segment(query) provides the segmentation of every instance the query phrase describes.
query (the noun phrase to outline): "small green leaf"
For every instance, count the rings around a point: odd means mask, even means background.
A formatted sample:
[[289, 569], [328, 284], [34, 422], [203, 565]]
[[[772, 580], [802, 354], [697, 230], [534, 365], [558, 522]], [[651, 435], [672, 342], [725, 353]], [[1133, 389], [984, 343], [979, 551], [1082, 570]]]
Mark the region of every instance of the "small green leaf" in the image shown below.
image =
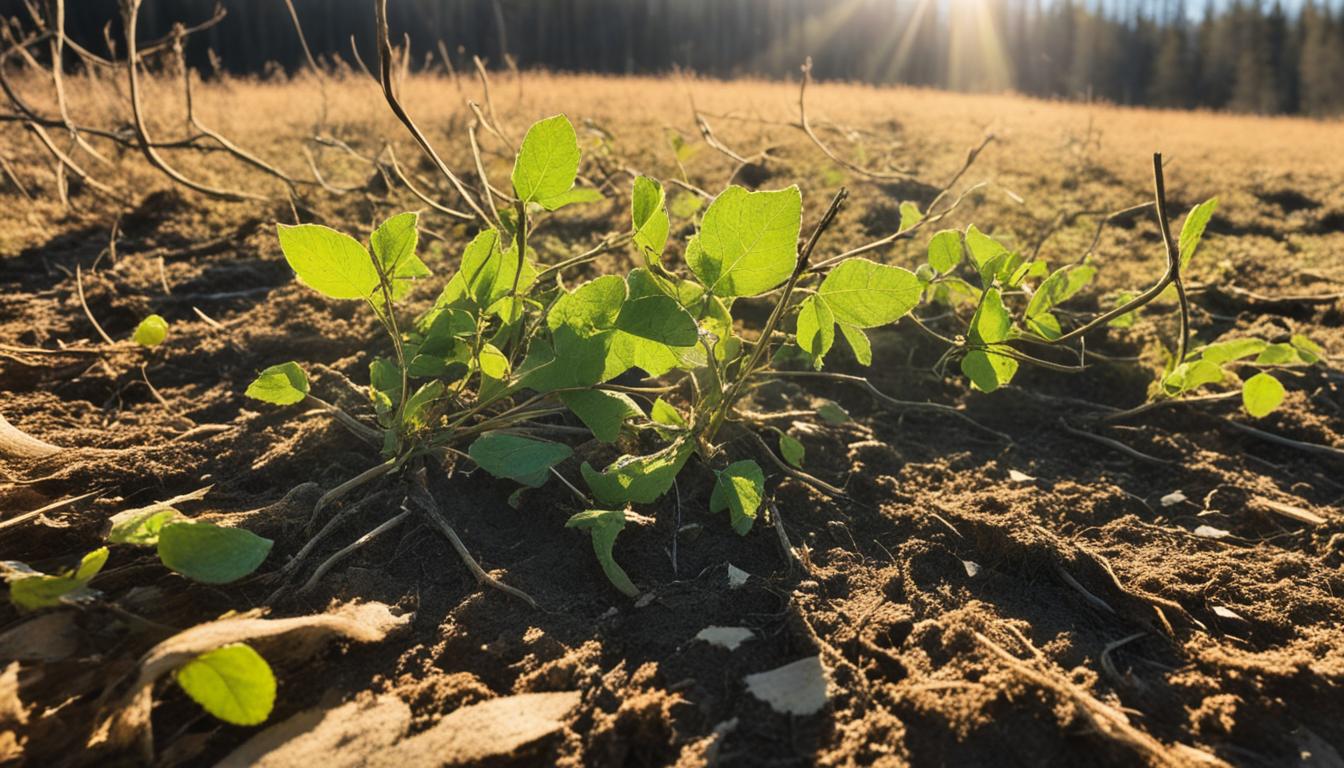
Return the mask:
[[324, 226], [314, 224], [292, 225], [277, 225], [278, 238], [286, 260], [301, 282], [317, 292], [334, 299], [370, 299], [380, 291], [380, 282], [377, 270], [368, 251], [354, 238]]
[[1290, 340], [1291, 345], [1297, 349], [1301, 358], [1309, 364], [1315, 364], [1325, 357], [1325, 351], [1320, 345], [1304, 335], [1300, 334], [1294, 334]]
[[1173, 394], [1183, 394], [1208, 384], [1220, 382], [1224, 379], [1224, 374], [1220, 366], [1208, 360], [1203, 359], [1179, 364], [1165, 377], [1163, 382], [1166, 389]]
[[994, 344], [1005, 341], [1010, 337], [1012, 328], [1012, 317], [1003, 303], [1000, 291], [996, 287], [986, 291], [978, 309], [972, 320], [968, 335], [972, 344]]
[[659, 262], [664, 251], [670, 230], [670, 223], [665, 204], [665, 192], [660, 182], [645, 176], [639, 176], [634, 181], [632, 193], [632, 221], [634, 230], [633, 241], [648, 263]]
[[501, 381], [509, 375], [510, 365], [508, 357], [500, 350], [492, 344], [487, 343], [482, 346], [478, 356], [478, 367], [482, 374], [490, 378]]
[[817, 409], [817, 413], [822, 420], [833, 425], [838, 425], [848, 422], [851, 418], [847, 411], [838, 404], [830, 400], [825, 400]]
[[865, 366], [870, 366], [873, 360], [871, 343], [863, 329], [840, 322], [839, 327], [842, 335], [851, 348], [858, 363]]
[[1314, 362], [1301, 354], [1299, 349], [1290, 343], [1275, 343], [1267, 346], [1259, 353], [1255, 360], [1256, 365], [1288, 366], [1305, 365]]
[[790, 276], [797, 263], [797, 244], [801, 223], [801, 193], [795, 185], [779, 191], [750, 192], [735, 184], [723, 192], [713, 201], [704, 215], [700, 232], [687, 247], [686, 260], [692, 271], [709, 292], [720, 297], [753, 296], [773, 289]]
[[392, 299], [397, 301], [409, 292], [412, 280], [429, 276], [430, 272], [416, 254], [418, 242], [418, 213], [409, 212], [393, 216], [378, 227], [371, 235], [370, 242], [373, 255], [377, 258], [384, 275], [389, 279]]
[[625, 514], [623, 510], [587, 510], [571, 517], [566, 524], [567, 528], [586, 529], [590, 532], [594, 551], [601, 567], [611, 583], [621, 592], [629, 597], [637, 597], [639, 592], [625, 571], [614, 559], [613, 550], [615, 541], [625, 524]]
[[615, 441], [619, 436], [622, 425], [629, 419], [643, 416], [642, 412], [633, 399], [625, 393], [602, 390], [591, 389], [561, 393], [561, 399], [592, 432], [599, 441], [610, 443]]
[[297, 403], [305, 399], [309, 391], [309, 384], [304, 372], [297, 363], [291, 361], [269, 367], [262, 371], [246, 390], [245, 395], [250, 398], [277, 405], [287, 405]]
[[872, 328], [892, 323], [904, 316], [918, 303], [921, 291], [919, 280], [913, 273], [900, 267], [888, 266], [860, 258], [852, 258], [841, 263], [826, 276], [818, 290], [817, 296], [824, 300], [834, 315], [836, 321], [861, 328]]
[[199, 655], [178, 669], [175, 675], [177, 683], [188, 695], [210, 714], [227, 723], [242, 726], [256, 725], [265, 721], [272, 710], [276, 696], [276, 681], [270, 666], [256, 651], [246, 644], [233, 643]]
[[827, 303], [815, 295], [808, 297], [801, 303], [797, 319], [796, 334], [798, 346], [810, 355], [816, 368], [821, 369], [823, 359], [833, 345], [835, 334], [835, 321], [833, 313]]
[[43, 574], [32, 571], [24, 566], [25, 574], [9, 577], [10, 601], [22, 611], [31, 611], [59, 605], [68, 597], [76, 597], [101, 570], [109, 559], [108, 547], [102, 547], [84, 555], [76, 569], [62, 571], [56, 575]]
[[516, 158], [511, 178], [516, 196], [524, 202], [538, 202], [545, 205], [547, 200], [560, 197], [569, 191], [574, 184], [580, 162], [580, 153], [574, 128], [566, 116], [561, 114], [536, 122], [529, 128]]
[[993, 344], [984, 349], [971, 350], [962, 359], [960, 366], [962, 371], [972, 382], [975, 387], [986, 393], [991, 392], [1011, 382], [1019, 367], [1019, 361], [1003, 352], [1009, 349], [1006, 345]]
[[134, 332], [133, 339], [137, 344], [147, 348], [152, 348], [157, 346], [165, 340], [168, 330], [168, 322], [158, 314], [151, 314], [139, 323]]
[[1279, 380], [1267, 372], [1260, 372], [1244, 382], [1242, 393], [1243, 403], [1247, 413], [1256, 418], [1262, 418], [1277, 409], [1285, 398], [1285, 388]]
[[495, 477], [514, 480], [528, 486], [539, 487], [544, 484], [549, 476], [550, 468], [573, 455], [571, 449], [566, 445], [495, 432], [489, 432], [476, 439], [468, 449], [469, 456], [484, 470]]
[[548, 211], [554, 211], [567, 206], [577, 204], [589, 204], [599, 202], [605, 199], [601, 192], [594, 188], [582, 187], [574, 187], [567, 191], [553, 197], [540, 200], [539, 204]]
[[[986, 268], [994, 260], [1009, 253], [1008, 249], [992, 237], [982, 232], [974, 225], [970, 225], [965, 234], [965, 242], [976, 268], [981, 271], [982, 275], [986, 274]], [[987, 281], [983, 287], [988, 287]]]
[[764, 496], [764, 475], [759, 465], [753, 460], [743, 460], [731, 464], [717, 474], [717, 481], [710, 498], [710, 511], [714, 514], [729, 509], [732, 527], [740, 535], [746, 535], [752, 528]]
[[108, 542], [116, 544], [127, 544], [141, 546], [154, 546], [158, 541], [163, 526], [180, 517], [180, 513], [172, 507], [160, 505], [118, 513], [111, 518], [112, 527], [108, 535]]
[[1219, 365], [1257, 355], [1266, 350], [1269, 345], [1265, 340], [1253, 338], [1240, 338], [1209, 344], [1202, 349], [1200, 354], [1203, 359], [1213, 363]]
[[658, 499], [670, 489], [678, 473], [692, 454], [695, 443], [687, 439], [680, 439], [662, 450], [647, 456], [622, 456], [600, 473], [586, 462], [581, 467], [581, 473], [598, 501], [605, 505], [617, 507], [632, 503], [650, 503]]
[[163, 526], [159, 534], [157, 550], [160, 559], [167, 568], [195, 581], [208, 584], [222, 584], [232, 582], [250, 574], [263, 564], [274, 542], [241, 528], [223, 527], [201, 522], [172, 522]]
[[683, 428], [687, 426], [686, 420], [678, 410], [660, 397], [655, 400], [650, 412], [650, 418], [653, 422], [667, 426]]
[[1188, 213], [1183, 223], [1179, 239], [1179, 251], [1180, 263], [1182, 271], [1187, 267], [1194, 255], [1199, 245], [1207, 225], [1218, 205], [1219, 199], [1215, 197], [1197, 205]]
[[781, 432], [779, 436], [779, 446], [780, 452], [786, 462], [795, 467], [801, 469], [805, 458], [805, 447], [801, 442], [785, 433]]
[[923, 220], [924, 216], [920, 211], [916, 203], [909, 201], [904, 201], [899, 205], [900, 217], [900, 231], [905, 231], [909, 230], [918, 224]]
[[430, 406], [444, 394], [445, 386], [443, 381], [435, 379], [424, 384], [408, 397], [405, 407], [402, 412], [402, 421], [405, 426], [413, 429], [427, 426], [427, 417]]
[[949, 273], [960, 263], [963, 257], [962, 234], [955, 230], [944, 230], [937, 233], [930, 241], [928, 248], [928, 264], [937, 272], [941, 274]]

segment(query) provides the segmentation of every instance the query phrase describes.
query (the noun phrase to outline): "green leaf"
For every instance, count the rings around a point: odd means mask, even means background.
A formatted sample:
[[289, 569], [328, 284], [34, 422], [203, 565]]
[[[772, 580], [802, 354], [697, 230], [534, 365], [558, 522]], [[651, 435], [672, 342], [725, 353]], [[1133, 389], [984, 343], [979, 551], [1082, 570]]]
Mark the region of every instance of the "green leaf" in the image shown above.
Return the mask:
[[983, 298], [972, 320], [968, 335], [972, 344], [994, 344], [1005, 341], [1010, 337], [1012, 328], [1012, 317], [1004, 305], [1000, 291], [996, 288], [991, 288], [984, 293]]
[[1325, 357], [1325, 351], [1320, 345], [1304, 335], [1300, 334], [1293, 334], [1290, 340], [1291, 345], [1297, 349], [1301, 358], [1309, 364], [1315, 364]]
[[510, 369], [510, 363], [508, 357], [500, 350], [492, 344], [487, 343], [482, 346], [477, 358], [479, 369], [483, 375], [501, 382], [508, 376]]
[[573, 291], [559, 297], [554, 303], [547, 316], [548, 327], [554, 330], [563, 325], [568, 326], [584, 337], [589, 337], [601, 332], [611, 330], [615, 324], [627, 296], [626, 282], [616, 275], [605, 275], [583, 284]]
[[851, 417], [843, 407], [831, 400], [825, 400], [817, 409], [817, 413], [822, 420], [833, 425], [837, 425], [845, 423], [849, 421]]
[[717, 481], [710, 498], [710, 511], [714, 514], [729, 509], [732, 527], [740, 535], [745, 535], [751, 530], [764, 496], [764, 475], [759, 465], [753, 460], [743, 460], [731, 464], [717, 474]]
[[1280, 406], [1285, 397], [1285, 388], [1279, 380], [1267, 372], [1260, 372], [1244, 382], [1242, 393], [1243, 404], [1246, 410], [1252, 417], [1261, 418], [1272, 412]]
[[785, 433], [781, 432], [779, 436], [779, 446], [780, 452], [786, 462], [795, 467], [801, 469], [805, 458], [805, 447], [801, 442]]
[[475, 440], [468, 449], [469, 456], [484, 470], [495, 477], [514, 480], [530, 487], [539, 487], [544, 484], [549, 476], [550, 468], [570, 457], [573, 453], [568, 446], [558, 443], [541, 441], [519, 436], [489, 431]]
[[625, 524], [625, 510], [587, 510], [571, 517], [566, 523], [566, 527], [586, 530], [590, 532], [595, 554], [606, 576], [615, 587], [628, 597], [637, 597], [639, 592], [624, 570], [614, 559], [613, 550], [615, 541]]
[[408, 212], [391, 217], [377, 228], [369, 238], [373, 255], [377, 258], [383, 272], [390, 282], [391, 294], [394, 301], [404, 297], [410, 290], [412, 280], [429, 276], [430, 272], [416, 254], [418, 242], [418, 213]]
[[623, 456], [598, 473], [587, 461], [581, 467], [581, 473], [592, 491], [594, 496], [601, 504], [616, 507], [632, 503], [651, 503], [667, 492], [693, 451], [694, 443], [687, 439], [680, 439], [662, 450], [647, 456]]
[[836, 321], [861, 328], [871, 328], [893, 323], [905, 315], [918, 304], [921, 288], [918, 278], [911, 272], [902, 268], [884, 265], [861, 258], [852, 258], [841, 263], [825, 277], [816, 295], [828, 305]]
[[1188, 213], [1183, 223], [1179, 239], [1179, 251], [1180, 263], [1182, 271], [1187, 267], [1194, 255], [1199, 245], [1207, 225], [1218, 205], [1218, 198], [1215, 197], [1197, 205]]
[[324, 226], [314, 224], [292, 225], [277, 225], [278, 238], [286, 260], [303, 284], [328, 297], [338, 299], [372, 299], [380, 290], [380, 282], [377, 270], [368, 251], [354, 238]]
[[427, 425], [426, 417], [429, 407], [442, 396], [445, 390], [445, 385], [443, 381], [436, 379], [424, 384], [408, 397], [405, 407], [402, 412], [402, 420], [404, 425], [410, 428], [419, 428]]
[[276, 696], [276, 681], [270, 666], [256, 651], [246, 644], [233, 643], [199, 655], [177, 670], [175, 676], [178, 684], [188, 695], [210, 714], [227, 723], [242, 726], [256, 725], [265, 721], [272, 710]]
[[1011, 381], [1020, 366], [1017, 360], [1000, 352], [1007, 346], [995, 344], [985, 349], [970, 350], [962, 359], [960, 366], [962, 371], [972, 382], [975, 387], [986, 393], [992, 392]]
[[870, 366], [873, 360], [871, 344], [863, 329], [840, 322], [839, 327], [843, 336], [853, 352], [858, 363], [865, 366]]
[[937, 273], [944, 274], [951, 272], [961, 261], [963, 257], [963, 250], [961, 233], [955, 230], [943, 230], [934, 235], [928, 246], [928, 263]]
[[899, 205], [900, 217], [900, 231], [905, 231], [912, 228], [923, 220], [924, 216], [920, 211], [916, 203], [909, 201], [904, 201]]
[[667, 426], [685, 428], [687, 424], [686, 420], [678, 410], [660, 397], [655, 400], [650, 412], [650, 419], [656, 423]]
[[574, 128], [566, 116], [561, 114], [536, 122], [529, 128], [516, 158], [511, 178], [516, 196], [524, 202], [538, 202], [545, 205], [547, 200], [560, 197], [569, 191], [574, 184], [580, 162], [580, 153]]
[[713, 201], [704, 215], [700, 232], [687, 247], [686, 260], [692, 271], [709, 292], [719, 297], [755, 296], [775, 288], [790, 276], [797, 263], [797, 244], [801, 223], [801, 193], [796, 186], [777, 191], [749, 192], [735, 184], [723, 192]]
[[628, 295], [615, 321], [615, 329], [605, 373], [609, 378], [632, 367], [642, 368], [651, 377], [661, 376], [676, 367], [684, 367], [688, 356], [694, 353], [699, 334], [695, 320], [676, 299], [663, 292], [654, 276], [646, 269], [638, 268], [631, 271], [627, 278]]
[[297, 403], [305, 399], [309, 391], [309, 385], [305, 373], [297, 363], [291, 361], [265, 368], [244, 392], [247, 397], [276, 405], [287, 405]]
[[141, 321], [136, 328], [133, 335], [134, 342], [146, 348], [152, 348], [157, 346], [165, 340], [168, 330], [168, 322], [158, 314], [151, 314]]
[[1299, 349], [1292, 344], [1284, 343], [1276, 343], [1269, 345], [1257, 355], [1255, 362], [1258, 365], [1292, 366], [1309, 364], [1313, 361], [1301, 354]]
[[1089, 283], [1096, 273], [1096, 269], [1089, 265], [1073, 265], [1060, 268], [1045, 279], [1033, 294], [1024, 314], [1029, 319], [1042, 315], [1076, 294]]
[[1251, 338], [1240, 338], [1209, 344], [1202, 349], [1200, 354], [1202, 358], [1215, 364], [1219, 365], [1257, 355], [1269, 348], [1269, 343], [1261, 339]]
[[834, 316], [828, 304], [817, 296], [810, 296], [801, 303], [797, 320], [796, 336], [798, 346], [812, 356], [814, 367], [821, 369], [822, 360], [832, 346], [835, 338], [835, 321]]
[[272, 548], [273, 542], [241, 528], [223, 527], [201, 522], [174, 522], [164, 525], [160, 531], [157, 550], [160, 559], [167, 568], [195, 581], [208, 584], [222, 584], [232, 582], [250, 574], [260, 566]]
[[[965, 235], [965, 241], [973, 262], [978, 270], [985, 276], [987, 266], [995, 259], [1008, 254], [1008, 249], [996, 240], [980, 231], [975, 225], [969, 225]], [[988, 288], [988, 280], [983, 285]]]
[[588, 204], [603, 201], [605, 197], [597, 189], [585, 187], [573, 187], [567, 191], [553, 197], [543, 199], [539, 203], [543, 208], [549, 211], [554, 211], [573, 204]]
[[1224, 374], [1220, 366], [1208, 360], [1203, 359], [1179, 364], [1164, 378], [1163, 383], [1167, 390], [1173, 394], [1182, 394], [1211, 383], [1222, 382]]
[[625, 393], [602, 390], [582, 390], [562, 393], [560, 398], [592, 432], [599, 441], [610, 443], [615, 441], [619, 435], [622, 425], [629, 419], [642, 416], [643, 412], [631, 397]]
[[112, 526], [107, 539], [110, 543], [143, 546], [154, 546], [158, 541], [162, 528], [170, 522], [181, 517], [181, 513], [169, 506], [157, 505], [139, 509], [135, 509], [116, 514], [110, 520]]
[[660, 182], [645, 176], [639, 176], [634, 181], [632, 193], [632, 219], [634, 231], [633, 242], [645, 258], [647, 263], [659, 262], [665, 249], [670, 229], [670, 223], [665, 203], [665, 192]]
[[109, 559], [108, 547], [102, 547], [84, 555], [76, 569], [62, 571], [54, 575], [32, 572], [24, 566], [31, 573], [9, 578], [10, 601], [21, 610], [30, 611], [59, 605], [68, 597], [73, 597], [89, 583], [101, 570]]

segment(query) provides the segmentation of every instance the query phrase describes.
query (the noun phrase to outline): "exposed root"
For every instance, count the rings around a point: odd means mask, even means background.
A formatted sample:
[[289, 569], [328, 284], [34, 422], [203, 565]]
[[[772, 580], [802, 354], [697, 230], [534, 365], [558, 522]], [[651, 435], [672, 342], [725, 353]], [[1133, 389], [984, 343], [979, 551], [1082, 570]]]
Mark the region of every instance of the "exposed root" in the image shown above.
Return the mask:
[[[398, 526], [410, 516], [411, 512], [403, 505], [400, 513], [369, 531], [349, 545], [336, 552], [321, 563], [307, 581], [298, 589], [297, 594], [304, 594], [313, 589], [323, 576], [342, 560], [354, 552], [368, 544], [382, 534]], [[282, 594], [282, 590], [278, 590], [272, 597], [272, 600]]]
[[1140, 461], [1162, 465], [1171, 465], [1177, 463], [1172, 461], [1147, 454], [1122, 443], [1117, 440], [1073, 427], [1066, 420], [1061, 418], [1058, 422], [1063, 430], [1072, 435], [1092, 441]]
[[414, 473], [411, 492], [408, 498], [416, 502], [429, 521], [443, 533], [479, 584], [496, 589], [524, 601], [532, 608], [538, 608], [537, 602], [524, 591], [506, 584], [485, 571], [469, 552], [454, 529], [443, 516], [435, 500], [429, 492], [424, 479], [424, 470]]
[[[1187, 745], [1166, 746], [1153, 737], [1131, 725], [1124, 713], [1070, 682], [1062, 676], [1042, 671], [1019, 659], [981, 633], [975, 631], [974, 636], [982, 645], [1020, 677], [1035, 685], [1052, 692], [1073, 703], [1075, 710], [1098, 734], [1124, 750], [1135, 753], [1150, 765], [1177, 768], [1194, 764], [1226, 766], [1225, 762], [1211, 754]], [[1041, 654], [1032, 647], [1033, 653], [1039, 658]]]

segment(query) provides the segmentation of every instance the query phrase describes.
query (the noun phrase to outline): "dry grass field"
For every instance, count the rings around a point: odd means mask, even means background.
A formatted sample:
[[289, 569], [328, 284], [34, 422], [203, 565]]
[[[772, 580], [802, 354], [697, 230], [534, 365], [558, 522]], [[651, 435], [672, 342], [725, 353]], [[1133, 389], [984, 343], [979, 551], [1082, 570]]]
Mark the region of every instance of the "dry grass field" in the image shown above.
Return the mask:
[[[862, 375], [895, 399], [951, 405], [977, 423], [932, 409], [893, 409], [840, 381], [772, 383], [751, 394], [755, 412], [808, 411], [833, 398], [854, 418], [836, 426], [805, 418], [787, 429], [807, 447], [807, 471], [846, 492], [832, 497], [765, 464], [777, 522], [741, 538], [707, 510], [713, 475], [688, 469], [673, 495], [640, 509], [652, 523], [625, 528], [616, 553], [644, 593], [634, 601], [611, 589], [584, 533], [563, 528], [575, 499], [554, 482], [507, 504], [514, 487], [460, 461], [430, 483], [482, 567], [534, 596], [537, 609], [480, 585], [430, 526], [411, 523], [360, 548], [307, 593], [267, 605], [271, 575], [308, 540], [316, 498], [379, 460], [322, 412], [265, 407], [242, 394], [260, 369], [291, 359], [312, 361], [313, 391], [360, 414], [369, 408], [343, 382], [362, 382], [387, 340], [369, 314], [301, 287], [281, 255], [273, 224], [311, 221], [362, 234], [396, 211], [421, 210], [422, 258], [435, 275], [414, 290], [410, 306], [425, 308], [452, 274], [475, 227], [436, 212], [374, 167], [389, 144], [417, 186], [448, 206], [458, 203], [366, 76], [217, 81], [194, 86], [195, 118], [301, 183], [293, 200], [284, 183], [220, 151], [163, 149], [165, 159], [189, 178], [267, 198], [223, 203], [173, 183], [134, 148], [91, 136], [101, 160], [74, 146], [62, 127], [48, 133], [109, 195], [54, 169], [50, 154], [19, 123], [0, 123], [0, 154], [13, 173], [0, 187], [0, 413], [17, 430], [63, 449], [43, 458], [0, 455], [0, 556], [51, 573], [101, 544], [112, 514], [209, 487], [184, 513], [245, 527], [276, 542], [257, 577], [218, 588], [185, 581], [146, 551], [120, 546], [92, 585], [104, 598], [84, 607], [30, 615], [0, 606], [0, 764], [71, 765], [145, 754], [164, 765], [441, 763], [577, 765], [1338, 765], [1344, 745], [1344, 375], [1333, 365], [1344, 349], [1344, 123], [1134, 109], [827, 83], [807, 89], [808, 120], [837, 155], [870, 170], [911, 169], [913, 179], [879, 180], [832, 162], [798, 129], [798, 84], [494, 73], [490, 98], [502, 136], [478, 133], [487, 177], [503, 184], [526, 126], [561, 111], [575, 123], [584, 155], [580, 176], [608, 199], [548, 216], [533, 237], [541, 262], [554, 263], [628, 227], [631, 172], [672, 181], [671, 270], [697, 223], [676, 205], [689, 189], [801, 187], [806, 233], [841, 185], [851, 197], [817, 251], [823, 258], [898, 231], [903, 200], [925, 207], [990, 132], [994, 137], [952, 188], [970, 192], [939, 227], [976, 226], [1057, 266], [1080, 259], [1105, 215], [1152, 200], [1151, 153], [1163, 151], [1173, 216], [1214, 195], [1221, 201], [1188, 280], [1196, 340], [1305, 334], [1326, 349], [1326, 364], [1287, 375], [1287, 404], [1254, 426], [1294, 445], [1238, 430], [1237, 402], [1162, 409], [1079, 436], [1085, 401], [1124, 409], [1145, 402], [1175, 327], [1172, 301], [1158, 301], [1130, 329], [1105, 329], [1088, 343], [1108, 358], [1077, 374], [1025, 367], [1011, 386], [986, 395], [936, 364], [942, 351], [908, 322], [875, 333], [872, 368], [837, 353], [827, 369]], [[168, 636], [231, 611], [348, 615], [351, 603], [390, 605], [387, 637], [370, 643], [257, 641], [280, 681], [274, 713], [258, 728], [222, 725], [163, 682], [136, 741], [94, 727], [122, 706], [142, 655]], [[1070, 307], [1084, 315], [1109, 307], [1112, 292], [1151, 286], [1164, 269], [1162, 239], [1150, 209], [1105, 226], [1091, 255], [1099, 277]], [[400, 97], [447, 163], [475, 187], [466, 100], [485, 101], [478, 81], [412, 74]], [[782, 714], [746, 690], [747, 676], [818, 656], [827, 677], [825, 706], [815, 715]], [[130, 119], [123, 80], [107, 75], [66, 81], [73, 121], [122, 132]], [[191, 136], [178, 79], [159, 75], [144, 84], [149, 133], [160, 142]], [[321, 545], [325, 557], [398, 509], [392, 480], [369, 488], [345, 533]], [[929, 233], [919, 232], [868, 255], [912, 270], [924, 260]], [[168, 319], [168, 340], [149, 351], [127, 341], [150, 312]], [[747, 627], [753, 637], [733, 651], [694, 639], [707, 626]], [[48, 80], [13, 79], [35, 111], [56, 115]], [[628, 248], [593, 262], [592, 275], [634, 265]], [[578, 692], [509, 709], [511, 694]], [[562, 473], [610, 449], [583, 442]], [[769, 307], [743, 301], [745, 324], [759, 326]], [[723, 149], [708, 145], [695, 124], [692, 100]], [[493, 720], [467, 707], [499, 699]]]

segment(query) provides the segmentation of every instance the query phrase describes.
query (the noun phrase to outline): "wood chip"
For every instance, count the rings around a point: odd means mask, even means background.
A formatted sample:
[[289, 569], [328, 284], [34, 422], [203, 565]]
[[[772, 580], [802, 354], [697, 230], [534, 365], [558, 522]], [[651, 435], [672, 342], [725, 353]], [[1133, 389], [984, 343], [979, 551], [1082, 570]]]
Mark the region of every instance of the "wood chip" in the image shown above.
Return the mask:
[[731, 627], [711, 626], [703, 629], [693, 638], [698, 640], [733, 651], [744, 642], [755, 637], [754, 633], [750, 629], [743, 627]]
[[1262, 497], [1256, 496], [1251, 499], [1250, 504], [1251, 508], [1260, 511], [1279, 515], [1297, 522], [1312, 525], [1320, 525], [1328, 522], [1325, 518], [1307, 509]]
[[819, 712], [827, 703], [829, 696], [829, 681], [819, 655], [801, 659], [773, 670], [745, 677], [745, 681], [748, 692], [768, 704], [777, 712], [794, 715], [810, 715]]

